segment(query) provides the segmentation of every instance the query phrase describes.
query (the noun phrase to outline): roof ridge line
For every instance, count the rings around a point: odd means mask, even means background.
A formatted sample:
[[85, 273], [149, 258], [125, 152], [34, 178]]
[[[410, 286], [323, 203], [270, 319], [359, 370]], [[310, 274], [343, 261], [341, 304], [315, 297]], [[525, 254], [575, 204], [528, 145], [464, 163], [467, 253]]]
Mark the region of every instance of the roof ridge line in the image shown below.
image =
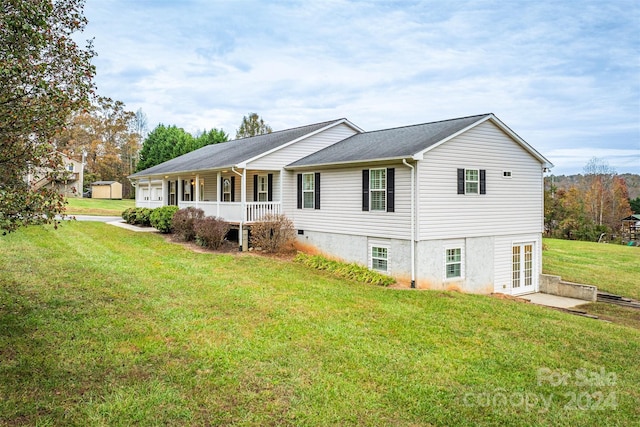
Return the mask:
[[[348, 120], [345, 118], [338, 118], [340, 119], [336, 119], [330, 120], [314, 123], [303, 125], [298, 126], [291, 128], [284, 129], [270, 132], [269, 134], [282, 133], [280, 132], [290, 131], [307, 127], [319, 125], [324, 124], [334, 123], [343, 120]], [[268, 134], [262, 134], [260, 135], [256, 135], [237, 139], [235, 139], [228, 142], [234, 141], [238, 141], [257, 137], [262, 136]]]
[[467, 119], [475, 117], [484, 117], [489, 116], [494, 114], [492, 113], [483, 113], [485, 114], [480, 114], [461, 117], [430, 122], [421, 123], [417, 124], [400, 126], [369, 131], [364, 132], [365, 134], [386, 131], [400, 129], [404, 128], [408, 128], [427, 125], [452, 121]]

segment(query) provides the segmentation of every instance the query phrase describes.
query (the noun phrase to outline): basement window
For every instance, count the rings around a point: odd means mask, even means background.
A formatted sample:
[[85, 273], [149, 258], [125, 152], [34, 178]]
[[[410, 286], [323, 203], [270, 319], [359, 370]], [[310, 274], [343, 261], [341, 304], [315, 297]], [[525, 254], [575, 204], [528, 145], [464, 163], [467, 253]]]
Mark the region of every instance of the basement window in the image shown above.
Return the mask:
[[445, 280], [455, 279], [463, 278], [463, 251], [461, 247], [451, 247], [445, 249]]
[[388, 272], [388, 248], [384, 247], [375, 246], [371, 246], [371, 268], [374, 270], [386, 273]]

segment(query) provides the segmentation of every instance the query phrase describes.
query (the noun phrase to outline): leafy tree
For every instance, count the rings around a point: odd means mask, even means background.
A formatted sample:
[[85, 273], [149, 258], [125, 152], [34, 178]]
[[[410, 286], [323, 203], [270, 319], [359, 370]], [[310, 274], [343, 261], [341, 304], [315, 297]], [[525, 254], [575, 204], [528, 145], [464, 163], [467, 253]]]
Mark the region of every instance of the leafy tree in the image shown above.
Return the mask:
[[209, 131], [205, 131], [199, 135], [196, 139], [196, 143], [197, 149], [208, 145], [226, 142], [228, 141], [228, 135], [221, 129], [219, 130], [214, 128]]
[[544, 191], [544, 208], [545, 230], [548, 235], [554, 236], [560, 222], [566, 215], [562, 202], [562, 197], [565, 193], [564, 190], [558, 190], [553, 183], [551, 179], [545, 178], [545, 186], [550, 187]]
[[100, 180], [114, 180], [123, 183], [123, 197], [129, 197], [133, 190], [127, 179], [134, 169], [140, 147], [141, 136], [136, 132], [136, 115], [132, 112], [126, 110], [124, 103], [105, 97], [97, 97], [90, 107], [73, 115], [67, 127], [56, 139], [57, 149], [71, 156], [86, 155], [86, 176], [96, 175]]
[[166, 126], [160, 123], [147, 137], [143, 143], [139, 162], [137, 167], [137, 171], [143, 170], [172, 159], [200, 148], [207, 145], [224, 142], [228, 141], [228, 135], [222, 130], [214, 128], [209, 131], [205, 131], [196, 138], [182, 129], [175, 126]]
[[614, 232], [619, 228], [621, 219], [631, 214], [629, 203], [628, 191], [626, 183], [606, 161], [594, 157], [587, 164], [584, 169], [585, 174], [584, 179], [585, 191], [584, 198], [587, 212], [591, 218], [593, 222], [599, 226], [605, 226], [610, 232]]
[[559, 237], [583, 240], [597, 240], [603, 232], [615, 235], [621, 225], [620, 220], [631, 214], [628, 191], [625, 179], [619, 175], [602, 160], [593, 157], [585, 168], [585, 176], [579, 175], [568, 189], [559, 189], [554, 185], [556, 176], [545, 179], [545, 226], [547, 233]]
[[634, 214], [640, 214], [640, 197], [638, 197], [630, 201], [630, 207]]
[[181, 128], [159, 124], [155, 129], [150, 132], [144, 141], [140, 153], [140, 158], [137, 167], [137, 172], [164, 162], [192, 150], [193, 146], [193, 137]]
[[584, 169], [586, 189], [585, 194], [585, 199], [587, 203], [587, 209], [593, 220], [597, 225], [602, 225], [606, 202], [607, 197], [611, 191], [613, 178], [615, 174], [615, 170], [609, 166], [607, 162], [601, 159], [594, 157], [587, 164]]
[[[94, 55], [91, 41], [82, 49], [73, 39], [73, 34], [83, 30], [87, 21], [83, 14], [84, 0], [0, 0], [0, 230], [5, 234], [25, 225], [40, 223], [56, 223], [55, 216], [64, 213], [64, 198], [54, 191], [38, 184], [52, 179], [63, 170], [62, 160], [52, 144], [53, 137], [63, 129], [70, 114], [86, 107], [93, 88], [94, 67], [89, 63]], [[36, 177], [30, 182], [25, 181], [30, 173]]]
[[250, 137], [258, 135], [267, 134], [272, 132], [272, 128], [264, 122], [264, 120], [255, 113], [250, 113], [248, 117], [243, 115], [242, 123], [236, 133], [236, 139]]

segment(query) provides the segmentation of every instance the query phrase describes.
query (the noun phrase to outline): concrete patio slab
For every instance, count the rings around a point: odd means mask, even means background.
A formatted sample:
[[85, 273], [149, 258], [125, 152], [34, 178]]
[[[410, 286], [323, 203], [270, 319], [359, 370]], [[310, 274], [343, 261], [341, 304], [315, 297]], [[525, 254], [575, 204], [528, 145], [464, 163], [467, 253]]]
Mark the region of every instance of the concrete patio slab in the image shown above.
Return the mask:
[[532, 303], [545, 306], [560, 308], [566, 309], [589, 303], [589, 301], [578, 299], [559, 296], [543, 293], [537, 292], [539, 293], [528, 294], [519, 296], [520, 298], [528, 300]]

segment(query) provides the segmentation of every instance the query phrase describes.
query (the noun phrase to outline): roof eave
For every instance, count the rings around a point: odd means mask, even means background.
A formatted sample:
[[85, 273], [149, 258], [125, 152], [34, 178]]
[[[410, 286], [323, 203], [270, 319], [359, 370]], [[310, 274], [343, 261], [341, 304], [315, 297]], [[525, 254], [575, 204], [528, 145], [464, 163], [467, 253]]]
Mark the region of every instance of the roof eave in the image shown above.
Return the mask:
[[163, 172], [141, 175], [134, 174], [127, 177], [130, 179], [138, 179], [142, 178], [144, 179], [149, 178], [169, 176], [173, 176], [190, 175], [196, 173], [221, 171], [225, 169], [238, 168], [240, 165], [227, 165], [219, 167], [199, 169], [193, 170], [187, 170], [175, 172]]
[[337, 162], [319, 163], [304, 165], [293, 165], [291, 164], [284, 167], [285, 170], [293, 170], [300, 169], [317, 168], [333, 166], [355, 165], [359, 164], [374, 163], [378, 163], [396, 161], [401, 161], [405, 159], [409, 159], [418, 160], [411, 155], [405, 155], [403, 156], [397, 156], [384, 158], [364, 159], [352, 160], [348, 160]]

